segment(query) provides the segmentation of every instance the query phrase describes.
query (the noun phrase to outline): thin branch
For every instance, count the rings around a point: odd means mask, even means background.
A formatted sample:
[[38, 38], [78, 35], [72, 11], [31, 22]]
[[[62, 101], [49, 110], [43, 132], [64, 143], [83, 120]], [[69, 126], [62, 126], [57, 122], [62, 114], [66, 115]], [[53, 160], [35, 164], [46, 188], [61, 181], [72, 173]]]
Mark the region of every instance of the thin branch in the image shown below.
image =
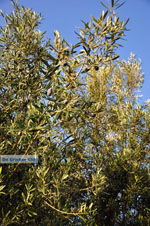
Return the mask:
[[50, 204], [46, 201], [45, 200], [45, 204], [46, 204], [52, 209], [60, 213], [67, 215], [71, 215], [75, 216], [82, 215], [86, 215], [87, 213], [74, 212], [70, 213], [72, 212], [69, 213], [58, 209]]

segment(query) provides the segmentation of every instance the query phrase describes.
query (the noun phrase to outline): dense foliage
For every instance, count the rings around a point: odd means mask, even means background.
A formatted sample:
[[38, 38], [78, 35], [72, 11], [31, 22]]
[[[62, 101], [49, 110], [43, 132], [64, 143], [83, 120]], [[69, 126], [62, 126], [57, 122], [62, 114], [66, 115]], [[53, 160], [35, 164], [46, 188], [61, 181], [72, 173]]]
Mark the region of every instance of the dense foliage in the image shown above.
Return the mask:
[[92, 17], [91, 22], [83, 22], [83, 26], [77, 34], [79, 42], [73, 45], [68, 44], [60, 35], [58, 31], [54, 31], [54, 41], [46, 41], [43, 33], [37, 30], [42, 16], [13, 2], [14, 10], [10, 15], [1, 15], [5, 21], [5, 25], [0, 28], [0, 154], [37, 154], [40, 160], [38, 165], [30, 164], [1, 164], [0, 171], [0, 222], [4, 225], [94, 225], [107, 226], [114, 225], [150, 225], [150, 196], [149, 161], [150, 139], [150, 105], [148, 101], [144, 104], [138, 103], [138, 94], [143, 82], [143, 77], [140, 64], [132, 53], [127, 61], [119, 59], [117, 54], [120, 41], [125, 34], [127, 21], [121, 21], [115, 12], [121, 5], [118, 0], [112, 0], [110, 7], [103, 5], [105, 9], [98, 18]]

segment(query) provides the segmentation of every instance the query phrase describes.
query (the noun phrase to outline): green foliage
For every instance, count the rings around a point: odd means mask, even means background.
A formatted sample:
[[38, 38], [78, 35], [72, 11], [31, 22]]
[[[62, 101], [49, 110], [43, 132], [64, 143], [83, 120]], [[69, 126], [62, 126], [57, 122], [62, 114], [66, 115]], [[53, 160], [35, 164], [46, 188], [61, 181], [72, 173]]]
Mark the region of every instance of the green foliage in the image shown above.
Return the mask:
[[150, 197], [149, 161], [150, 107], [149, 100], [144, 104], [138, 104], [138, 94], [143, 82], [143, 76], [140, 63], [136, 60], [135, 55], [131, 54], [128, 60], [120, 60], [116, 50], [121, 46], [120, 41], [125, 34], [127, 21], [121, 21], [115, 12], [123, 3], [112, 0], [110, 7], [102, 5], [107, 9], [101, 13], [99, 18], [92, 17], [91, 22], [84, 22], [77, 35], [79, 42], [74, 45], [70, 45], [63, 39], [58, 31], [54, 31], [54, 41], [44, 41], [44, 34], [37, 29], [42, 16], [13, 2], [14, 12], [6, 16], [1, 13], [6, 25], [0, 28], [0, 154], [37, 154], [40, 158], [39, 165], [25, 164], [1, 164], [0, 171], [0, 223], [7, 225], [102, 225], [149, 225]]

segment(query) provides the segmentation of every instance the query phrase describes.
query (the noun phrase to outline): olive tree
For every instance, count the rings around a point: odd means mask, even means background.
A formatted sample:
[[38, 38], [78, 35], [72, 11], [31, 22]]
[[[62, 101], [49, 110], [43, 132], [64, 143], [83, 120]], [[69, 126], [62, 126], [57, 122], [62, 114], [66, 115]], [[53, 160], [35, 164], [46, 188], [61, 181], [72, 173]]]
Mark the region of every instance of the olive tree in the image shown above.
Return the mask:
[[149, 182], [149, 162], [150, 106], [149, 101], [141, 105], [138, 100], [138, 94], [144, 80], [140, 62], [136, 60], [135, 54], [131, 53], [128, 60], [119, 60], [118, 49], [127, 29], [126, 27], [128, 20], [122, 22], [115, 11], [123, 4], [119, 1], [111, 0], [110, 6], [106, 6], [102, 3], [105, 9], [98, 18], [92, 17], [88, 23], [83, 21], [83, 25], [76, 34], [79, 41], [75, 44], [71, 45], [64, 40], [58, 31], [54, 31], [54, 41], [45, 38], [45, 34], [37, 30], [42, 17], [32, 10], [19, 5], [13, 1], [14, 11], [7, 15], [1, 14], [6, 23], [0, 29], [0, 151], [1, 155], [32, 155], [37, 154], [39, 158], [39, 164], [1, 164], [0, 173], [0, 222], [6, 225], [89, 225], [149, 225], [149, 205], [150, 201]]

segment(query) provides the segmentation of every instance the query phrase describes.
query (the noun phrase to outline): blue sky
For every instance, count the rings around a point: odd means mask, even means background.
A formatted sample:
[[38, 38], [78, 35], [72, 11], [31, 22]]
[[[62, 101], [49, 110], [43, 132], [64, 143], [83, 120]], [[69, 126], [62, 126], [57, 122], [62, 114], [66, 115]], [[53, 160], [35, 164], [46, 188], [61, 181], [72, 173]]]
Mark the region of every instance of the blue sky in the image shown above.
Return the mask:
[[[40, 30], [47, 31], [47, 37], [53, 38], [53, 30], [59, 30], [64, 38], [70, 43], [74, 43], [78, 41], [74, 32], [78, 26], [82, 26], [81, 20], [88, 21], [91, 15], [98, 17], [100, 13], [103, 9], [101, 5], [99, 0], [21, 0], [18, 2], [26, 7], [29, 7], [38, 12], [42, 14], [44, 18], [40, 27]], [[127, 59], [131, 52], [135, 53], [138, 59], [140, 58], [142, 62], [142, 68], [145, 77], [145, 81], [142, 90], [143, 97], [142, 100], [150, 99], [150, 0], [127, 0], [124, 6], [118, 10], [119, 15], [124, 19], [129, 17], [130, 19], [128, 26], [130, 30], [127, 34], [126, 41], [123, 42], [124, 47], [119, 50], [120, 55], [122, 59]], [[0, 0], [0, 8], [5, 12], [10, 12], [12, 8], [9, 0]], [[104, 0], [103, 2], [107, 3], [109, 0]]]

